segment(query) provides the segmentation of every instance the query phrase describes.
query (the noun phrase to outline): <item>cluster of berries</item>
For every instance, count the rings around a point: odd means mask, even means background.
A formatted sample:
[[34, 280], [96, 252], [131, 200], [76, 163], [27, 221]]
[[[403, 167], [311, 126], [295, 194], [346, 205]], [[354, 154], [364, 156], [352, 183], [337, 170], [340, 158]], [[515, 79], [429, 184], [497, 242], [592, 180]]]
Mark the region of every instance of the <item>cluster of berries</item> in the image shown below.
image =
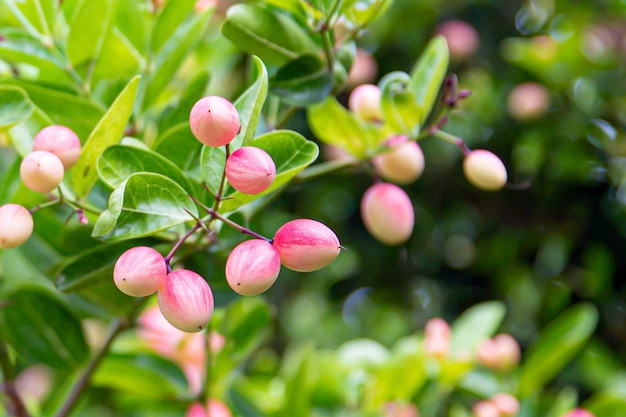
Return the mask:
[[[322, 223], [309, 219], [296, 219], [286, 223], [279, 228], [272, 239], [264, 238], [254, 233], [255, 238], [240, 243], [229, 254], [225, 269], [226, 280], [234, 291], [242, 295], [257, 295], [269, 289], [277, 279], [281, 265], [299, 272], [310, 272], [323, 268], [337, 257], [341, 249], [338, 237], [332, 230]], [[197, 273], [187, 269], [170, 270], [169, 257], [165, 258], [157, 251], [149, 247], [130, 248], [120, 256], [114, 268], [114, 282], [121, 291], [128, 295], [142, 297], [157, 293], [158, 305], [165, 318], [178, 329], [189, 332], [196, 332], [205, 328], [213, 314], [214, 302], [212, 292], [206, 280]], [[239, 112], [230, 101], [218, 96], [209, 96], [201, 99], [194, 105], [190, 113], [190, 127], [195, 137], [206, 146], [228, 146], [240, 130]], [[229, 184], [239, 192], [253, 194], [262, 192], [270, 186], [276, 175], [275, 165], [269, 154], [257, 147], [245, 146], [227, 154], [224, 173]]]
[[[81, 149], [81, 143], [78, 137], [70, 128], [60, 125], [53, 125], [44, 128], [36, 134], [33, 143], [32, 150], [22, 161], [20, 168], [20, 175], [23, 183], [30, 189], [36, 192], [45, 193], [51, 192], [60, 185], [66, 171], [74, 165], [78, 159]], [[32, 233], [34, 225], [31, 212], [21, 205], [11, 203], [0, 206], [0, 249], [6, 249], [18, 247], [26, 241]]]
[[[414, 223], [414, 211], [410, 198], [399, 185], [406, 185], [415, 181], [422, 175], [425, 165], [424, 155], [418, 144], [404, 135], [395, 135], [386, 140], [377, 154], [372, 157], [371, 162], [377, 176], [388, 182], [377, 182], [365, 192], [361, 201], [361, 214], [365, 227], [371, 235], [382, 243], [393, 246], [406, 242], [412, 234]], [[501, 160], [491, 151], [481, 150], [466, 151], [462, 169], [469, 182], [480, 189], [494, 191], [502, 188], [507, 182], [507, 171]], [[378, 86], [371, 84], [362, 84], [351, 92], [348, 104], [350, 110], [363, 121], [379, 123], [383, 121], [381, 105], [381, 91]]]

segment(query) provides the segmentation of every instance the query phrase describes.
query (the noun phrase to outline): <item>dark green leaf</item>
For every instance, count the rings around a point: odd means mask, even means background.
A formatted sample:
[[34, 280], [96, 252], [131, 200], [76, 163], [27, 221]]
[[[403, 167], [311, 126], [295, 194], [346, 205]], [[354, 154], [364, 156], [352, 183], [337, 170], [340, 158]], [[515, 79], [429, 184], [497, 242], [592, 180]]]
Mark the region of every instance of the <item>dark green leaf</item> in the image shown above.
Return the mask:
[[[127, 181], [111, 194], [108, 210], [103, 213], [94, 227], [93, 236], [113, 241], [137, 238], [155, 234], [178, 224], [194, 220], [185, 210], [198, 217], [197, 208], [188, 196], [188, 192], [172, 180], [160, 174], [148, 173], [138, 173], [130, 176]], [[110, 227], [113, 219], [115, 222], [112, 231]]]
[[67, 308], [54, 297], [45, 292], [31, 289], [23, 289], [9, 296], [7, 301], [8, 305], [2, 311], [2, 332], [19, 355], [41, 362], [54, 368], [75, 368], [81, 365], [88, 355], [88, 349], [83, 334], [80, 322]]
[[429, 42], [424, 51], [410, 73], [411, 77], [411, 82], [410, 89], [415, 96], [417, 104], [421, 110], [420, 124], [424, 122], [430, 113], [435, 103], [448, 69], [449, 59], [449, 52], [446, 39], [441, 35], [437, 35]]
[[288, 16], [256, 5], [248, 4], [237, 4], [229, 8], [221, 29], [223, 35], [229, 39], [244, 51], [258, 56], [266, 63], [280, 66], [304, 54], [315, 54], [319, 49], [306, 31]]
[[20, 88], [12, 86], [0, 86], [0, 130], [6, 129], [19, 123], [27, 119], [31, 114], [33, 110], [33, 105], [25, 91]]
[[286, 102], [296, 106], [304, 106], [322, 101], [329, 95], [332, 89], [332, 75], [329, 71], [325, 62], [321, 59], [319, 55], [302, 55], [279, 69], [273, 79], [272, 86], [272, 92], [280, 97]]
[[203, 146], [193, 135], [190, 129], [188, 122], [183, 122], [172, 127], [158, 137], [154, 147], [155, 151], [164, 156], [175, 164], [187, 174], [197, 181], [202, 181], [200, 165], [199, 161]]
[[140, 76], [136, 76], [130, 81], [92, 131], [87, 141], [84, 145], [80, 157], [72, 171], [72, 183], [78, 196], [81, 197], [88, 195], [98, 177], [96, 165], [97, 158], [101, 155], [108, 146], [118, 143], [123, 136], [126, 126], [131, 115], [135, 98], [140, 80]]
[[526, 357], [523, 363], [519, 381], [519, 394], [523, 399], [539, 390], [555, 376], [578, 352], [584, 345], [595, 329], [598, 319], [597, 309], [590, 303], [579, 303], [563, 312], [542, 330], [536, 342], [528, 349]]

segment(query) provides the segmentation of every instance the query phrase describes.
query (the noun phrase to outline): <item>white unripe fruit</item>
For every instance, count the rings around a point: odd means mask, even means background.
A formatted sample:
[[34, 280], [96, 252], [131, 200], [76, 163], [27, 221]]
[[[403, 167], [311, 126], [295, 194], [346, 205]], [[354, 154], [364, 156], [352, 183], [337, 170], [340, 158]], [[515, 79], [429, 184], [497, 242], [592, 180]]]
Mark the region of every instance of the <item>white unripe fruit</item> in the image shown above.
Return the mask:
[[488, 191], [495, 191], [504, 187], [507, 181], [507, 171], [505, 166], [498, 156], [491, 152], [486, 150], [474, 150], [465, 156], [463, 163], [463, 170], [465, 175], [469, 182], [478, 188]]
[[27, 187], [36, 192], [46, 193], [51, 191], [58, 187], [62, 180], [64, 175], [64, 167], [62, 162], [57, 156], [50, 152], [46, 151], [33, 151], [24, 158], [20, 166], [20, 175], [22, 180]]
[[348, 106], [351, 111], [361, 119], [365, 121], [378, 121], [382, 120], [381, 95], [381, 91], [378, 86], [371, 84], [361, 84], [352, 91], [349, 98]]
[[409, 184], [415, 181], [422, 175], [425, 165], [425, 160], [423, 152], [417, 143], [413, 141], [408, 141], [405, 136], [403, 142], [392, 145], [389, 151], [378, 154], [372, 158], [372, 163], [376, 172], [384, 179], [391, 182], [404, 185]]
[[32, 234], [34, 226], [32, 215], [26, 208], [20, 205], [11, 203], [0, 206], [0, 249], [8, 249], [17, 247], [23, 244]]

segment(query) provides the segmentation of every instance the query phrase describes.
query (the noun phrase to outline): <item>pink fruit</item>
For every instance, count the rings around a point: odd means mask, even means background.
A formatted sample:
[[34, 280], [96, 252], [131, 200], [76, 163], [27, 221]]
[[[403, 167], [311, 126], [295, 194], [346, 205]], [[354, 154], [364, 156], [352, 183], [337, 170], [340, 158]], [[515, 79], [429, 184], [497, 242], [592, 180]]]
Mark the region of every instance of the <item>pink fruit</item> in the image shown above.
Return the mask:
[[34, 225], [33, 219], [31, 214], [24, 206], [10, 203], [0, 206], [0, 249], [8, 249], [17, 247], [23, 244], [31, 235], [33, 231]]
[[241, 128], [238, 111], [232, 103], [223, 97], [217, 96], [208, 96], [197, 101], [191, 109], [189, 121], [192, 132], [197, 139], [202, 143], [208, 146], [216, 147], [225, 145], [231, 142], [234, 137], [238, 134]]
[[199, 332], [207, 326], [212, 316], [214, 305], [213, 294], [207, 282], [198, 274], [190, 270], [181, 269], [170, 272], [165, 278], [163, 286], [158, 291], [158, 305], [164, 317], [175, 327], [186, 332]]
[[477, 401], [472, 408], [472, 415], [475, 417], [500, 417], [500, 413], [495, 405], [488, 401]]
[[594, 417], [596, 416], [592, 413], [586, 410], [579, 408], [578, 408], [569, 412], [565, 415], [562, 417]]
[[399, 184], [409, 184], [417, 180], [424, 171], [425, 161], [423, 152], [416, 142], [407, 140], [407, 136], [401, 136], [394, 139], [390, 146], [390, 150], [376, 155], [372, 159], [372, 163], [376, 172], [384, 179], [391, 182]]
[[279, 275], [281, 264], [280, 255], [274, 246], [270, 243], [266, 241], [258, 239], [253, 239], [242, 242], [234, 248], [227, 259], [225, 271], [227, 282], [234, 291], [242, 295], [257, 295], [265, 291], [273, 285]]
[[218, 400], [212, 398], [208, 400], [206, 409], [201, 403], [193, 403], [187, 411], [185, 417], [232, 417], [232, 414], [226, 405], [222, 402]]
[[58, 187], [62, 180], [64, 175], [64, 166], [60, 159], [52, 153], [47, 151], [33, 151], [24, 158], [20, 167], [20, 176], [25, 185], [32, 190], [37, 192], [46, 193], [51, 191]]
[[377, 183], [369, 188], [365, 193], [361, 201], [361, 214], [365, 227], [374, 238], [387, 245], [398, 245], [407, 241], [412, 233], [414, 225], [414, 212], [411, 200], [405, 192], [399, 187], [395, 185], [386, 183]]
[[321, 269], [331, 263], [338, 255], [341, 248], [338, 237], [332, 230], [322, 223], [311, 219], [297, 219], [288, 222], [281, 226], [274, 236], [273, 243], [280, 256], [281, 262], [286, 267], [299, 272], [309, 272]]
[[463, 170], [466, 177], [471, 184], [478, 188], [488, 191], [495, 191], [503, 188], [507, 180], [507, 170], [500, 158], [490, 151], [480, 149], [472, 151], [465, 156], [463, 163]]
[[444, 320], [440, 318], [433, 318], [428, 321], [425, 327], [425, 336], [438, 336], [442, 337], [446, 339], [450, 339], [451, 335], [451, 329], [448, 323]]
[[262, 149], [251, 146], [246, 146], [238, 149], [231, 154], [228, 159], [225, 166], [225, 174], [230, 184], [238, 191], [248, 194], [257, 194], [267, 189], [272, 183], [276, 175], [276, 168], [274, 162], [269, 154]]
[[350, 95], [348, 104], [349, 108], [356, 116], [365, 121], [378, 121], [382, 120], [381, 97], [381, 91], [378, 86], [371, 84], [361, 84], [352, 91]]
[[116, 262], [113, 273], [114, 281], [119, 290], [128, 295], [138, 297], [144, 297], [153, 294], [160, 288], [164, 281], [167, 274], [167, 267], [163, 256], [153, 248], [144, 246], [139, 246], [126, 250]]
[[452, 19], [441, 24], [436, 28], [436, 33], [443, 35], [446, 39], [448, 45], [450, 56], [453, 60], [459, 61], [467, 59], [473, 56], [476, 52], [480, 44], [480, 39], [478, 33], [474, 27], [468, 23], [457, 19]]
[[500, 417], [513, 417], [517, 415], [519, 411], [520, 407], [519, 401], [512, 395], [507, 393], [498, 393], [494, 395], [488, 400], [498, 409]]
[[547, 90], [542, 84], [533, 82], [526, 82], [518, 85], [512, 89], [508, 96], [507, 101], [508, 111], [513, 118], [522, 121], [527, 121], [539, 119], [549, 111], [550, 99]]
[[81, 143], [77, 135], [68, 127], [60, 125], [51, 125], [38, 132], [34, 139], [32, 151], [42, 150], [50, 152], [56, 155], [62, 162], [65, 170], [67, 170], [75, 164], [79, 157], [81, 149]]

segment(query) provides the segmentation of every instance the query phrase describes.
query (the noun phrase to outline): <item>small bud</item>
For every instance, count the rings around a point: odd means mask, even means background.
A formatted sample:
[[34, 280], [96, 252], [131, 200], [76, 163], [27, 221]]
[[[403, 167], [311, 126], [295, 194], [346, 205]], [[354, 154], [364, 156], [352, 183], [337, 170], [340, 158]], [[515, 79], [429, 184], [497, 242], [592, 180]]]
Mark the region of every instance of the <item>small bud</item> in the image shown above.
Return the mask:
[[207, 282], [198, 274], [190, 270], [182, 269], [170, 272], [165, 278], [164, 284], [158, 291], [158, 305], [164, 317], [175, 327], [186, 332], [198, 332], [204, 329], [208, 324], [212, 316], [214, 305], [214, 301], [212, 292]]
[[406, 136], [400, 136], [405, 140], [395, 141], [390, 146], [390, 150], [379, 154], [372, 158], [372, 163], [377, 173], [385, 180], [398, 184], [409, 184], [415, 181], [420, 177], [424, 170], [425, 162], [424, 154], [419, 146], [416, 142], [407, 140]]
[[223, 97], [217, 96], [209, 96], [200, 99], [194, 105], [191, 110], [189, 119], [192, 132], [198, 141], [208, 146], [216, 147], [225, 145], [231, 142], [234, 137], [239, 133], [241, 126], [238, 111], [232, 103]]
[[374, 238], [387, 245], [393, 246], [401, 244], [407, 241], [412, 233], [414, 225], [414, 212], [411, 200], [405, 192], [399, 187], [395, 185], [386, 183], [377, 183], [369, 188], [364, 194], [361, 201], [361, 216], [365, 226], [368, 231]]
[[322, 223], [314, 220], [306, 219], [298, 219], [288, 222], [279, 228], [273, 240], [273, 244], [280, 256], [283, 265], [293, 270], [301, 272], [309, 272], [321, 269], [331, 263], [338, 255], [341, 248], [338, 237], [332, 230]]
[[58, 125], [52, 125], [44, 128], [35, 135], [32, 151], [42, 150], [50, 152], [56, 155], [62, 161], [65, 171], [73, 166], [79, 158], [81, 150], [81, 143], [75, 132], [66, 126]]
[[475, 417], [500, 417], [499, 412], [495, 405], [488, 401], [477, 401], [472, 408], [472, 415]]
[[474, 150], [465, 156], [463, 167], [464, 173], [469, 182], [478, 188], [488, 191], [495, 191], [501, 189], [506, 184], [507, 178], [507, 172], [506, 168], [498, 156], [491, 152], [486, 150]]
[[253, 239], [242, 242], [234, 248], [227, 259], [225, 272], [227, 281], [231, 288], [239, 294], [252, 296], [262, 293], [272, 286], [279, 274], [281, 265], [280, 255], [274, 246], [270, 243], [266, 241], [258, 239]]
[[519, 411], [520, 407], [519, 401], [512, 395], [507, 393], [499, 393], [492, 396], [489, 400], [498, 410], [501, 417], [513, 417], [517, 415]]
[[32, 215], [26, 208], [20, 205], [11, 203], [0, 206], [0, 249], [8, 249], [17, 247], [23, 244], [32, 234], [34, 226]]
[[116, 262], [113, 273], [114, 281], [119, 290], [128, 295], [136, 297], [144, 297], [155, 293], [163, 284], [167, 271], [167, 266], [163, 257], [160, 253], [151, 247], [143, 246], [139, 246], [126, 250]]
[[225, 173], [228, 181], [237, 191], [248, 194], [256, 194], [265, 191], [272, 183], [276, 175], [276, 168], [274, 162], [269, 154], [262, 149], [251, 146], [246, 146], [238, 149], [231, 154], [226, 162], [225, 169]]
[[356, 116], [365, 121], [378, 121], [382, 120], [381, 97], [381, 91], [378, 86], [371, 84], [361, 84], [352, 91], [350, 95], [348, 104], [349, 108]]
[[45, 151], [33, 151], [24, 158], [20, 166], [20, 175], [23, 182], [27, 187], [36, 192], [45, 193], [49, 192], [58, 187], [62, 180], [64, 175], [64, 169], [63, 164], [59, 158], [51, 152]]

